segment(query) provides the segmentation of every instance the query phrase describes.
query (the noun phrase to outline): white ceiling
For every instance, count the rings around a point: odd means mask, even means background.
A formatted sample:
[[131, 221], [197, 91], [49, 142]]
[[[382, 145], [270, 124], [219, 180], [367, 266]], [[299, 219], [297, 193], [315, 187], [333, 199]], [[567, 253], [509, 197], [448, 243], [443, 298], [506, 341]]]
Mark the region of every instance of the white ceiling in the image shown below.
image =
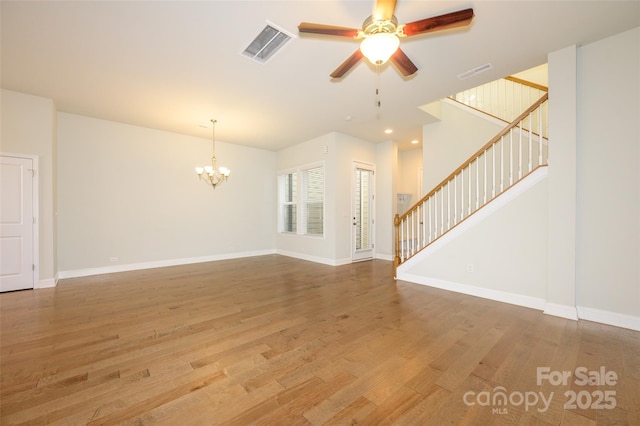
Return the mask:
[[[640, 25], [640, 1], [398, 1], [395, 13], [400, 24], [473, 6], [476, 15], [471, 26], [402, 39], [401, 47], [420, 69], [413, 77], [403, 78], [392, 65], [384, 65], [379, 72], [363, 60], [340, 81], [332, 81], [329, 74], [359, 47], [357, 41], [329, 36], [298, 35], [297, 25], [303, 21], [359, 28], [372, 11], [374, 0], [342, 1], [91, 1], [1, 1], [1, 87], [53, 99], [59, 111], [209, 138], [211, 132], [200, 125], [217, 118], [216, 137], [220, 141], [276, 150], [337, 130], [375, 143], [392, 139], [406, 150], [409, 140], [421, 138], [421, 126], [430, 118], [417, 107], [469, 87], [545, 63], [548, 53], [574, 44], [581, 45]], [[239, 54], [269, 21], [297, 36], [264, 65]], [[489, 62], [494, 69], [461, 82], [456, 75]], [[391, 137], [382, 133], [387, 126], [395, 130]], [[376, 107], [376, 87], [382, 106]]]

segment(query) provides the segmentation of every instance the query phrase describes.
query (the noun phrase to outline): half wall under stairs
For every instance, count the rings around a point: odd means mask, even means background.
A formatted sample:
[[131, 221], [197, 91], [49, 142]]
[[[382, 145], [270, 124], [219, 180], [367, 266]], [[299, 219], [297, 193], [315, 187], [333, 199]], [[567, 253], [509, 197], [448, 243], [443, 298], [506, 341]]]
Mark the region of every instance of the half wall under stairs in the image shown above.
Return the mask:
[[541, 310], [545, 310], [547, 274], [547, 165], [537, 169], [468, 217], [417, 254], [398, 266], [397, 279]]

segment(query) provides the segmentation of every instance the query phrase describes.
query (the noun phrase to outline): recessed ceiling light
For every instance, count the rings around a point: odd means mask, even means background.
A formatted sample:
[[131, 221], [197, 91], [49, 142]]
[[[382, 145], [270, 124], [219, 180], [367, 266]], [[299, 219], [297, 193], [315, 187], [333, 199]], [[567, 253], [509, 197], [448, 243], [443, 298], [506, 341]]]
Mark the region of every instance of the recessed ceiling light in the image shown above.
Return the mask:
[[420, 142], [417, 140], [413, 140], [412, 139], [411, 144], [417, 144]]
[[390, 129], [385, 129], [384, 132], [385, 134], [389, 134], [393, 133], [393, 130], [389, 128]]

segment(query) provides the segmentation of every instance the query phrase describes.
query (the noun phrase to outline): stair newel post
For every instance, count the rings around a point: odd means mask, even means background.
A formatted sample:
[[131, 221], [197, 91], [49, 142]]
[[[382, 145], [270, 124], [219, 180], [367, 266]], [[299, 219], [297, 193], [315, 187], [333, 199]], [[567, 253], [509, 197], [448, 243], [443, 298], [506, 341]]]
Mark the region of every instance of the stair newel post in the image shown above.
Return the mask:
[[401, 262], [400, 253], [400, 231], [399, 233], [400, 219], [399, 214], [396, 213], [394, 218], [395, 240], [395, 247], [394, 270], [394, 277], [397, 277], [397, 269]]

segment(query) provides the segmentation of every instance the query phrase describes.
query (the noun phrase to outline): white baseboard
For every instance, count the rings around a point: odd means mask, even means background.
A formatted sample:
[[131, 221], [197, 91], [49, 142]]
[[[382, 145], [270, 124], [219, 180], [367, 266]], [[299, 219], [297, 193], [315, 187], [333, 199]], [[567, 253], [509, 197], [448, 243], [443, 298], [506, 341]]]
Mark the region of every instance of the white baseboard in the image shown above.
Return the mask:
[[75, 270], [61, 271], [57, 274], [60, 279], [81, 277], [104, 274], [130, 271], [163, 267], [224, 260], [265, 255], [271, 254], [275, 254], [275, 250], [268, 250], [231, 253], [220, 255], [215, 255], [192, 258], [173, 259], [167, 260], [146, 262], [140, 263], [116, 265], [101, 267]]
[[302, 253], [292, 252], [280, 250], [276, 250], [276, 254], [294, 258], [313, 262], [327, 265], [332, 266], [339, 266], [352, 263], [352, 258], [333, 259], [325, 258], [309, 255]]
[[388, 261], [394, 261], [395, 256], [390, 254], [386, 254], [376, 253], [376, 254], [375, 258], [378, 259]]
[[578, 306], [577, 309], [578, 317], [583, 320], [586, 320], [633, 330], [640, 331], [640, 317], [636, 316], [608, 311], [592, 308]]
[[544, 309], [544, 313], [550, 315], [564, 318], [572, 320], [578, 320], [578, 316], [577, 312], [576, 307], [572, 306], [553, 303], [545, 303]]
[[542, 310], [545, 306], [545, 301], [540, 298], [485, 288], [438, 279], [425, 277], [406, 273], [399, 273], [397, 279], [427, 286], [483, 298], [539, 310]]
[[631, 315], [585, 307], [578, 307], [553, 303], [548, 303], [543, 299], [463, 284], [404, 273], [399, 273], [397, 279], [441, 289], [507, 303], [539, 310], [546, 314], [572, 320], [585, 320], [632, 330], [640, 331], [640, 317]]
[[34, 289], [38, 289], [49, 288], [55, 287], [57, 284], [57, 278], [50, 278], [52, 279], [39, 280], [34, 287]]

